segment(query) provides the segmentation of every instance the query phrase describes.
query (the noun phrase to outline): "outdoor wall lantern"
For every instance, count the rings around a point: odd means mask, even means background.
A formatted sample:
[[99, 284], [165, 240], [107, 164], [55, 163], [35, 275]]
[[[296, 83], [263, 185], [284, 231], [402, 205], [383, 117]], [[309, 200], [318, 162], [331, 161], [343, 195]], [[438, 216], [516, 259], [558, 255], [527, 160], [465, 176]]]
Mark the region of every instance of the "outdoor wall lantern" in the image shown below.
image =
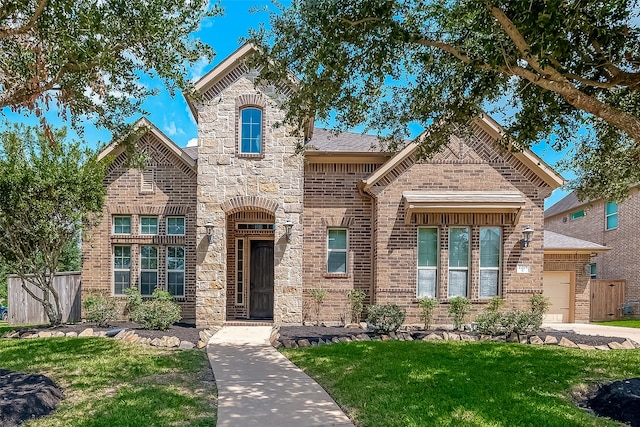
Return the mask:
[[205, 225], [207, 237], [208, 237], [208, 242], [210, 245], [213, 244], [213, 234], [214, 224], [210, 222], [207, 222]]
[[523, 239], [519, 242], [521, 242], [521, 248], [523, 249], [528, 247], [531, 242], [532, 236], [534, 232], [534, 229], [530, 226], [528, 225], [523, 231]]
[[285, 224], [284, 222], [285, 231], [285, 235], [287, 243], [288, 243], [291, 241], [292, 231], [293, 225], [294, 225], [290, 218], [286, 220]]

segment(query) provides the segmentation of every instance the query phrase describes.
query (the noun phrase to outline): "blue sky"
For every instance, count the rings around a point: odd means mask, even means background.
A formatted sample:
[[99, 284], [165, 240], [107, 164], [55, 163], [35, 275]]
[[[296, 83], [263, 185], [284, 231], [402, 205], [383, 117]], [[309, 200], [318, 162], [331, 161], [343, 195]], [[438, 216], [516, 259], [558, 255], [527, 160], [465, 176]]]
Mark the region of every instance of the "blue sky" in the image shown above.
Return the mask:
[[[225, 11], [223, 16], [209, 19], [205, 21], [196, 36], [206, 43], [212, 46], [216, 53], [212, 63], [200, 61], [190, 70], [189, 77], [197, 80], [240, 46], [240, 38], [247, 35], [249, 28], [256, 28], [262, 23], [267, 24], [268, 14], [264, 12], [249, 12], [253, 10], [263, 10], [269, 7], [273, 8], [271, 1], [249, 0], [221, 0]], [[197, 129], [195, 121], [182, 95], [178, 93], [172, 99], [160, 81], [146, 79], [142, 81], [151, 87], [159, 88], [159, 94], [146, 100], [143, 106], [148, 113], [147, 118], [159, 128], [178, 145], [183, 147], [190, 143], [194, 144], [197, 137]], [[97, 129], [88, 122], [85, 128], [84, 140], [93, 147], [110, 141], [111, 136], [109, 132]], [[537, 144], [532, 147], [533, 151], [552, 167], [564, 154], [555, 152], [545, 144]], [[4, 115], [11, 121], [17, 121], [37, 125], [36, 117], [26, 117], [3, 111]], [[548, 207], [566, 195], [567, 191], [557, 190], [546, 201], [544, 206]], [[61, 124], [55, 113], [51, 112], [48, 116], [52, 123]], [[135, 121], [139, 117], [133, 117], [130, 121]]]

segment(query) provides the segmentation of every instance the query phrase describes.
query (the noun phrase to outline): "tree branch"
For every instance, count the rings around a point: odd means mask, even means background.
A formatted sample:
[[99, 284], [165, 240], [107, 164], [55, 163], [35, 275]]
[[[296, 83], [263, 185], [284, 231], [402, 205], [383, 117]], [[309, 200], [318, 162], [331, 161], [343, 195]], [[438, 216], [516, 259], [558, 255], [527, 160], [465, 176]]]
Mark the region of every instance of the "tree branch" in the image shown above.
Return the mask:
[[20, 27], [15, 28], [5, 27], [0, 29], [0, 38], [5, 38], [20, 34], [26, 33], [32, 29], [38, 19], [44, 11], [49, 0], [40, 0], [33, 14], [29, 20], [28, 23]]
[[352, 27], [365, 23], [372, 22], [379, 22], [383, 20], [380, 18], [368, 17], [370, 18], [365, 18], [355, 21], [350, 20], [346, 18], [340, 17], [340, 21], [347, 24]]

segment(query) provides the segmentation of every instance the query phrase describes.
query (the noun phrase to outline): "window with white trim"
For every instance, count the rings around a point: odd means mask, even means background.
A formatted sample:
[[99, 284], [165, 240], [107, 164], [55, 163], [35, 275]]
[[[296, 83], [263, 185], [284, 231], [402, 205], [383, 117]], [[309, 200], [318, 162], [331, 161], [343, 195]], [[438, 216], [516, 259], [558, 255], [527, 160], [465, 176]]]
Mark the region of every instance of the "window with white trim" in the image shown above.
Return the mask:
[[262, 110], [255, 107], [248, 107], [240, 110], [240, 131], [239, 152], [243, 154], [261, 154], [262, 150]]
[[185, 235], [185, 217], [167, 217], [167, 230], [166, 235]]
[[610, 230], [618, 228], [618, 204], [615, 202], [607, 202], [605, 209], [605, 224], [606, 230]]
[[347, 258], [348, 236], [348, 230], [343, 228], [331, 228], [327, 230], [327, 273], [334, 274], [347, 274]]
[[438, 261], [439, 233], [438, 228], [432, 227], [418, 227], [417, 276], [417, 298], [428, 297], [436, 298], [437, 294], [438, 272]]
[[152, 295], [158, 284], [158, 248], [155, 246], [140, 246], [140, 294], [147, 296]]
[[125, 246], [117, 245], [113, 247], [113, 271], [114, 295], [123, 295], [125, 290], [131, 286], [130, 274], [131, 268], [131, 246]]
[[590, 279], [596, 279], [597, 277], [597, 267], [596, 263], [593, 263], [589, 264], [589, 271]]
[[479, 288], [479, 298], [490, 298], [498, 295], [500, 279], [501, 255], [501, 227], [480, 227], [479, 234], [480, 244]]
[[451, 298], [457, 296], [467, 297], [468, 290], [469, 268], [469, 249], [470, 231], [468, 227], [451, 227], [449, 230], [449, 249], [448, 253], [449, 257], [448, 268], [448, 297]]
[[571, 220], [575, 220], [585, 216], [585, 210], [581, 210], [571, 213]]
[[131, 234], [131, 216], [113, 216], [113, 234]]
[[158, 235], [158, 218], [154, 216], [144, 216], [140, 218], [140, 234], [145, 235]]
[[167, 246], [167, 291], [174, 296], [181, 297], [185, 295], [185, 259], [184, 246]]
[[244, 305], [244, 239], [236, 239], [236, 283], [235, 304], [240, 305]]

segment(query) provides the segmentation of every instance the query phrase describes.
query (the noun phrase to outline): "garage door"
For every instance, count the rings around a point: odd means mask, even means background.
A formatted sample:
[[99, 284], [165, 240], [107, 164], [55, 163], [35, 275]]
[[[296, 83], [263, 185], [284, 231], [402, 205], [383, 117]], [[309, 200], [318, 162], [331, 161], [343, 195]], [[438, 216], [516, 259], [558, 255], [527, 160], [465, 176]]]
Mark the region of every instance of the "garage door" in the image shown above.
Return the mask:
[[548, 298], [551, 305], [545, 317], [545, 322], [553, 323], [570, 322], [570, 295], [571, 277], [569, 272], [544, 272], [543, 287], [543, 295]]

